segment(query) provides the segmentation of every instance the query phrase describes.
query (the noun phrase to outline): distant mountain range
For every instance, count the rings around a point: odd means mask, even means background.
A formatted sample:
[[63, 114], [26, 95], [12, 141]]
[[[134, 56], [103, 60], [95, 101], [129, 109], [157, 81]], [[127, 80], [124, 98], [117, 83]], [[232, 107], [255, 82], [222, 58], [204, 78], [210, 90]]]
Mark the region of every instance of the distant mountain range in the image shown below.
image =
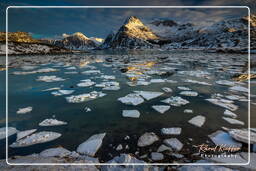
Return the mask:
[[[22, 32], [9, 33], [9, 41], [16, 43], [37, 43], [45, 45], [57, 47], [61, 49], [85, 51], [93, 49], [162, 49], [164, 50], [175, 49], [229, 49], [239, 51], [247, 51], [248, 43], [248, 17], [224, 20], [207, 27], [198, 26], [191, 23], [181, 24], [171, 20], [155, 20], [149, 23], [143, 23], [137, 16], [131, 16], [125, 20], [124, 24], [115, 32], [111, 33], [104, 39], [94, 37], [90, 38], [86, 37], [83, 33], [78, 32], [71, 35], [64, 34], [63, 39], [57, 40], [45, 39], [37, 40], [32, 38], [28, 33]], [[251, 15], [250, 26], [251, 24], [251, 49], [256, 49], [256, 15]], [[0, 35], [0, 42], [5, 41], [5, 34], [3, 31]]]

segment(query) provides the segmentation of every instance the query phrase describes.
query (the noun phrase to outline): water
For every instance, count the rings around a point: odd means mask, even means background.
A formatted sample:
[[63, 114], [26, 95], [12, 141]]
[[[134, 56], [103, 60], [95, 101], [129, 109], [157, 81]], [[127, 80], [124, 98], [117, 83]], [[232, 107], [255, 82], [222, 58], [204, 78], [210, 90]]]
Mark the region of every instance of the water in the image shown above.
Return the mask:
[[[205, 100], [215, 93], [228, 94], [237, 94], [242, 95], [242, 93], [233, 93], [228, 90], [229, 86], [223, 86], [213, 83], [217, 80], [224, 79], [230, 79], [230, 74], [229, 70], [218, 72], [217, 67], [229, 69], [241, 69], [236, 63], [243, 63], [247, 61], [247, 55], [231, 54], [219, 54], [196, 52], [184, 52], [178, 51], [168, 52], [150, 51], [152, 52], [122, 53], [129, 56], [130, 60], [129, 64], [140, 61], [155, 61], [160, 62], [149, 69], [160, 69], [165, 66], [174, 67], [181, 71], [184, 70], [201, 70], [210, 72], [210, 79], [200, 78], [176, 73], [170, 76], [160, 76], [152, 75], [152, 78], [161, 78], [179, 81], [176, 83], [156, 83], [145, 86], [136, 86], [132, 87], [127, 84], [128, 78], [119, 70], [123, 63], [118, 61], [113, 63], [101, 62], [88, 64], [95, 67], [105, 74], [117, 76], [115, 81], [120, 83], [121, 90], [115, 91], [103, 91], [107, 95], [101, 98], [86, 102], [76, 104], [67, 102], [64, 96], [53, 96], [50, 91], [41, 91], [49, 88], [58, 87], [69, 90], [76, 90], [72, 95], [76, 95], [93, 91], [101, 91], [101, 88], [91, 87], [77, 87], [76, 84], [85, 79], [91, 79], [97, 83], [103, 82], [101, 78], [97, 78], [98, 75], [85, 75], [80, 72], [91, 69], [77, 67], [78, 74], [63, 74], [66, 72], [75, 70], [67, 70], [65, 66], [52, 62], [45, 65], [39, 65], [37, 69], [49, 67], [59, 69], [58, 72], [43, 73], [24, 75], [13, 75], [12, 72], [17, 71], [22, 71], [22, 68], [14, 68], [9, 70], [9, 104], [8, 113], [9, 126], [15, 127], [19, 130], [35, 129], [49, 131], [58, 132], [63, 135], [56, 140], [50, 142], [22, 148], [9, 148], [9, 156], [18, 155], [26, 155], [34, 153], [38, 153], [45, 149], [53, 147], [61, 146], [70, 150], [76, 150], [77, 146], [94, 134], [106, 132], [107, 133], [102, 146], [97, 155], [101, 161], [107, 161], [120, 153], [114, 149], [118, 144], [129, 145], [129, 149], [125, 149], [120, 152], [133, 153], [139, 151], [141, 155], [148, 153], [150, 147], [154, 152], [161, 143], [164, 138], [176, 137], [185, 145], [181, 153], [188, 156], [197, 151], [193, 145], [209, 142], [211, 145], [208, 135], [218, 130], [222, 127], [237, 128], [247, 127], [248, 115], [248, 102], [244, 102], [234, 101], [240, 108], [234, 112], [238, 115], [237, 119], [245, 122], [245, 126], [231, 125], [221, 118], [225, 109], [210, 103]], [[199, 93], [199, 96], [193, 97], [181, 96], [191, 102], [183, 107], [177, 107], [171, 106], [170, 110], [163, 114], [161, 114], [152, 109], [151, 105], [165, 105], [160, 101], [171, 96], [180, 96], [177, 87], [178, 86], [186, 86]], [[174, 91], [171, 93], [166, 93], [159, 97], [143, 103], [137, 106], [126, 105], [121, 103], [117, 99], [137, 90], [158, 91], [162, 92], [162, 87], [170, 87]], [[138, 149], [136, 144], [139, 136], [146, 132], [155, 132], [162, 140], [149, 147]], [[48, 127], [39, 127], [38, 125], [42, 120], [54, 117], [59, 120], [68, 122], [69, 125]], [[166, 127], [181, 127], [182, 131], [181, 135], [173, 136], [162, 136], [159, 129]], [[37, 77], [44, 75], [55, 75], [66, 79], [65, 81], [48, 83], [44, 82], [36, 81]], [[202, 115], [206, 117], [206, 123], [200, 128], [196, 127], [188, 123], [188, 120], [197, 115]], [[134, 109], [139, 110], [141, 114], [140, 118], [126, 118], [122, 117], [122, 110], [132, 110]], [[121, 53], [112, 53], [96, 52], [90, 56], [120, 58]], [[205, 81], [213, 84], [212, 86], [208, 86], [184, 82], [184, 79], [192, 79]], [[19, 108], [30, 106], [34, 107], [31, 113], [21, 115], [17, 115], [16, 112]], [[5, 127], [4, 112], [2, 112], [0, 122], [0, 127]], [[5, 87], [1, 85], [0, 90], [1, 97], [5, 96]], [[0, 81], [5, 82], [5, 72], [0, 72]], [[169, 57], [169, 62], [157, 59], [158, 56], [165, 57]], [[184, 109], [193, 109], [193, 114], [183, 113]], [[15, 136], [9, 137], [9, 143], [15, 142]], [[85, 107], [91, 108], [92, 112], [84, 112]], [[130, 138], [127, 142], [123, 138], [129, 134]], [[0, 111], [5, 111], [5, 106], [1, 104]], [[106, 63], [115, 65], [111, 67], [104, 66]], [[82, 58], [85, 54], [76, 55], [77, 58]], [[4, 148], [4, 140], [0, 142], [1, 147]], [[251, 107], [255, 112], [255, 105]], [[195, 140], [190, 143], [189, 138]], [[4, 153], [0, 157], [5, 158]], [[172, 159], [167, 157], [168, 162]], [[256, 92], [253, 88], [252, 93]], [[37, 58], [43, 58], [42, 55]]]

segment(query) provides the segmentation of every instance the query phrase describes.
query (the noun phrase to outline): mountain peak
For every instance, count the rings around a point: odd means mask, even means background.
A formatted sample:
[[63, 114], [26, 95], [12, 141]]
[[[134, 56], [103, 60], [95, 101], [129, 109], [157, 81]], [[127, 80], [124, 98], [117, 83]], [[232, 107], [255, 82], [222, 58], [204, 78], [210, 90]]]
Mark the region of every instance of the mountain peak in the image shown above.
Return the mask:
[[80, 32], [77, 32], [73, 34], [73, 36], [83, 39], [84, 39], [88, 40], [89, 38], [84, 35], [84, 34]]
[[137, 17], [135, 16], [131, 16], [126, 19], [124, 24], [126, 25], [129, 24], [133, 23], [142, 24], [141, 20]]

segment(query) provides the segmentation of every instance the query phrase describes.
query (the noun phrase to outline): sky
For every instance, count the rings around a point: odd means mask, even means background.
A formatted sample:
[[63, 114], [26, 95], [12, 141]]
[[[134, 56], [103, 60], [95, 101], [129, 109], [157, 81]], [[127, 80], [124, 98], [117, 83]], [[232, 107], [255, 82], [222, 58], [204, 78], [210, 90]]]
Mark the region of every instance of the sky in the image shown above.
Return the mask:
[[[170, 19], [180, 23], [185, 23], [190, 22], [199, 25], [209, 25], [224, 19], [240, 17], [246, 16], [248, 12], [246, 8], [242, 9], [154, 9], [146, 8], [142, 9], [126, 8], [121, 9], [113, 8], [70, 8], [66, 9], [60, 8], [54, 9], [44, 8], [40, 9], [24, 8], [9, 8], [8, 13], [8, 23], [9, 31], [23, 31], [31, 33], [36, 38], [59, 38], [63, 33], [70, 34], [77, 32], [82, 32], [88, 37], [96, 37], [105, 38], [110, 32], [115, 31], [123, 24], [126, 18], [132, 15], [136, 16], [141, 19], [144, 23], [148, 23], [153, 20], [162, 19]], [[256, 3], [251, 0], [144, 0], [136, 1], [132, 0], [128, 1], [114, 0], [74, 0], [70, 1], [66, 0], [62, 1], [52, 0], [28, 0], [24, 1], [18, 0], [11, 1], [2, 0], [0, 4], [0, 12], [1, 16], [0, 23], [0, 31], [5, 31], [5, 10], [7, 6], [23, 6], [27, 5], [42, 6], [47, 6], [51, 5], [58, 6], [88, 6], [92, 5], [97, 6], [101, 5], [104, 6], [142, 6], [140, 5], [149, 6], [175, 6], [182, 6], [186, 5], [193, 6], [202, 6], [211, 5], [209, 6], [245, 5], [250, 7], [252, 12], [254, 12], [256, 8]]]

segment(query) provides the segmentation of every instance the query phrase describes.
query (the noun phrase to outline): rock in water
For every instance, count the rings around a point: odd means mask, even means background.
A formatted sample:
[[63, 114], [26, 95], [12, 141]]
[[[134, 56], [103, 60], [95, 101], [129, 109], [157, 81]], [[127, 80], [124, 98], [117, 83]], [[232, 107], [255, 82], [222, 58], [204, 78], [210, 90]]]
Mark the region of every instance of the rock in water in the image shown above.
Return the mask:
[[179, 151], [183, 148], [183, 144], [176, 138], [168, 138], [170, 139], [165, 139], [163, 142], [168, 146], [175, 150], [175, 151]]
[[200, 127], [204, 124], [205, 120], [206, 120], [204, 116], [198, 115], [199, 116], [194, 117], [188, 121], [189, 123], [194, 125], [198, 127]]
[[76, 151], [81, 154], [85, 154], [89, 156], [94, 157], [96, 153], [101, 146], [104, 138], [106, 134], [107, 133], [100, 133], [102, 134], [97, 134], [92, 136], [87, 140], [78, 146]]
[[140, 116], [140, 112], [137, 110], [123, 110], [122, 115], [124, 117], [139, 118]]
[[170, 109], [170, 106], [168, 105], [153, 105], [152, 108], [158, 112], [162, 114], [166, 112], [166, 111]]
[[21, 139], [17, 141], [10, 145], [10, 147], [14, 148], [23, 147], [31, 146], [31, 145], [43, 143], [47, 142], [52, 141], [60, 137], [62, 135], [59, 133], [53, 132], [41, 131], [43, 132], [39, 132], [26, 137], [26, 138]]
[[140, 147], [143, 147], [148, 146], [159, 140], [159, 138], [155, 133], [151, 132], [147, 132], [145, 133], [141, 136], [139, 137], [137, 145]]

